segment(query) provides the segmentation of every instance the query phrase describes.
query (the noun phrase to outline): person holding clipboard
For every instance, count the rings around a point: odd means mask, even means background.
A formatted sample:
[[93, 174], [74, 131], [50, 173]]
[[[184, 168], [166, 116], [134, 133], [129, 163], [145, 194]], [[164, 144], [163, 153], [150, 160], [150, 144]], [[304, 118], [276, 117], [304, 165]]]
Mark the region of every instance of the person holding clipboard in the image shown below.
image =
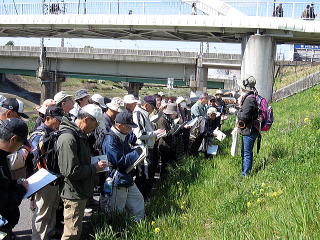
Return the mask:
[[137, 222], [143, 219], [145, 214], [144, 204], [144, 200], [143, 196], [135, 184], [133, 179], [135, 172], [131, 166], [136, 165], [137, 158], [143, 160], [143, 158], [139, 158], [143, 151], [141, 147], [139, 147], [132, 149], [129, 143], [129, 134], [131, 133], [132, 129], [138, 127], [133, 121], [132, 114], [126, 111], [118, 113], [115, 119], [115, 124], [111, 129], [110, 133], [107, 133], [103, 142], [102, 147], [103, 154], [108, 156], [108, 160], [112, 165], [112, 170], [109, 177], [113, 179], [113, 190], [111, 194], [110, 205], [108, 210], [120, 212], [127, 208], [130, 214]]

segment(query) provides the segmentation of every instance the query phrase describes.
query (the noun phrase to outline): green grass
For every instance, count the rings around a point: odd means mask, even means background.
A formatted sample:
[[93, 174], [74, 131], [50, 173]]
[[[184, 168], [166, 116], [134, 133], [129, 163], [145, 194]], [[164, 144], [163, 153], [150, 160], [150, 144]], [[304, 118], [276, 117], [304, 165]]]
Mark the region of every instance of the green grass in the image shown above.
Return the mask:
[[279, 76], [275, 79], [274, 90], [275, 91], [287, 86], [311, 74], [320, 70], [320, 65], [311, 66], [309, 65], [300, 65], [296, 66], [291, 66], [281, 67]]
[[[177, 240], [184, 239], [287, 239], [320, 239], [320, 193], [319, 189], [320, 179], [319, 173], [320, 155], [319, 141], [320, 137], [320, 115], [319, 111], [320, 95], [320, 85], [279, 102], [273, 104], [275, 119], [272, 129], [263, 135], [260, 153], [254, 155], [254, 164], [252, 175], [247, 178], [240, 178], [241, 166], [241, 156], [231, 157], [230, 152], [231, 141], [230, 137], [220, 144], [220, 151], [218, 156], [207, 160], [202, 156], [195, 158], [188, 157], [181, 162], [172, 165], [169, 176], [160, 183], [153, 197], [146, 205], [146, 220], [138, 224], [131, 223], [126, 216], [117, 216], [117, 222], [102, 215], [94, 221], [95, 231], [93, 238], [98, 240], [117, 239], [173, 239]], [[223, 131], [229, 133], [234, 125], [234, 119], [230, 118], [223, 127]], [[159, 232], [155, 232], [156, 227]]]

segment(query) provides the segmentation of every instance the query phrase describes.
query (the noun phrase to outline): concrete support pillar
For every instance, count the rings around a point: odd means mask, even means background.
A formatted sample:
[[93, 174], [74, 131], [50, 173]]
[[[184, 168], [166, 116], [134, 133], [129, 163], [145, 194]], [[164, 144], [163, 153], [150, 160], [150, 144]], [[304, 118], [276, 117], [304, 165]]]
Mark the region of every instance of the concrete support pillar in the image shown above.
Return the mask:
[[272, 37], [256, 34], [258, 35], [253, 35], [248, 38], [246, 37], [244, 38], [242, 43], [243, 55], [241, 70], [241, 79], [243, 79], [247, 76], [254, 76], [257, 82], [256, 87], [260, 95], [264, 97], [270, 102], [272, 98], [274, 79], [274, 71], [276, 50], [276, 46], [275, 42]]
[[54, 75], [52, 74], [53, 76], [47, 76], [47, 78], [43, 79], [45, 78], [40, 79], [41, 85], [41, 103], [45, 100], [49, 98], [53, 99], [54, 95], [61, 90], [61, 82], [64, 81], [64, 77], [58, 76], [60, 77], [54, 77]]
[[142, 88], [143, 84], [144, 83], [134, 82], [126, 82], [123, 84], [126, 89], [128, 92], [128, 94], [132, 94], [136, 97], [140, 96], [139, 95], [139, 90]]
[[208, 68], [203, 66], [202, 61], [202, 57], [199, 57], [197, 63], [196, 84], [197, 83], [196, 91], [199, 92], [205, 92], [207, 91], [208, 75]]

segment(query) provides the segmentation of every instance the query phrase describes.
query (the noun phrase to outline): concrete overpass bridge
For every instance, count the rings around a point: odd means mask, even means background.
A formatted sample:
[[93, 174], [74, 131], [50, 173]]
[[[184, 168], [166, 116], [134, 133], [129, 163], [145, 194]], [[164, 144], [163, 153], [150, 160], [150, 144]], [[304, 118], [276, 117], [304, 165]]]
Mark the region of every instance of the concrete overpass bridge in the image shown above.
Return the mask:
[[[256, 7], [256, 14], [245, 14], [246, 9], [250, 9], [247, 3], [235, 3], [244, 5], [243, 14], [237, 14], [233, 11], [226, 11], [227, 7], [232, 10], [232, 3], [224, 5], [226, 9], [219, 9], [213, 4], [209, 5], [207, 0], [201, 0], [202, 10], [198, 15], [190, 15], [191, 8], [189, 14], [177, 9], [172, 14], [172, 7], [165, 6], [166, 13], [161, 12], [161, 8], [156, 6], [162, 2], [148, 3], [154, 5], [147, 10], [146, 6], [147, 2], [142, 3], [142, 11], [131, 15], [121, 12], [118, 3], [118, 12], [111, 6], [110, 13], [96, 12], [90, 12], [94, 9], [104, 9], [95, 7], [84, 7], [83, 12], [79, 11], [79, 4], [77, 13], [70, 11], [59, 12], [57, 6], [50, 13], [50, 5], [48, 14], [38, 15], [45, 12], [24, 12], [25, 7], [21, 6], [21, 13], [18, 12], [19, 7], [15, 6], [16, 15], [0, 15], [0, 36], [13, 37], [40, 37], [95, 38], [130, 39], [153, 40], [204, 41], [209, 42], [238, 42], [243, 44], [243, 55], [241, 67], [241, 76], [253, 75], [257, 80], [257, 88], [261, 94], [270, 100], [272, 95], [274, 64], [276, 43], [295, 43], [320, 44], [320, 25], [313, 21], [306, 21], [302, 19], [296, 19], [300, 15], [299, 6], [303, 10], [306, 4], [300, 5], [293, 3], [285, 5], [292, 6], [291, 11], [284, 11], [289, 12], [289, 16], [282, 18], [271, 17], [272, 4], [267, 5], [261, 10], [256, 1], [249, 3]], [[207, 68], [202, 55], [198, 60], [196, 73], [197, 89], [204, 89], [208, 86], [206, 82]], [[204, 5], [210, 6], [213, 11], [205, 10]], [[162, 13], [170, 15], [158, 15]], [[66, 7], [67, 10], [73, 7]]]
[[[67, 78], [85, 78], [128, 82], [131, 83], [149, 83], [166, 84], [168, 78], [175, 78], [175, 86], [190, 86], [190, 81], [194, 81], [196, 74], [198, 58], [198, 53], [194, 52], [161, 51], [147, 50], [115, 49], [81, 48], [45, 47], [45, 69], [47, 73], [47, 78], [57, 81]], [[13, 73], [22, 75], [37, 76], [39, 69], [40, 56], [42, 51], [42, 47], [20, 46], [0, 46], [0, 73]], [[240, 69], [241, 63], [241, 55], [233, 54], [217, 54], [207, 53], [203, 55], [203, 66], [210, 68], [235, 68]], [[227, 77], [221, 78], [209, 78], [207, 88], [221, 88], [232, 85], [233, 80]], [[47, 94], [54, 94], [54, 88], [50, 88], [50, 90]], [[49, 97], [44, 94], [43, 98]]]

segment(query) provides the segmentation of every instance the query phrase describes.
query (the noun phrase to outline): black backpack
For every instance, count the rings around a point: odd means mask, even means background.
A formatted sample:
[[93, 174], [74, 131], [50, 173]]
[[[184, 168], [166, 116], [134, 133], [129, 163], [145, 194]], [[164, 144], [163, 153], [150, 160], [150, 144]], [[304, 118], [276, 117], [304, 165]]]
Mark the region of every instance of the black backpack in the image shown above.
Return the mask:
[[200, 135], [200, 127], [203, 121], [204, 117], [200, 116], [196, 122], [192, 127], [190, 130], [190, 139], [197, 139]]
[[36, 164], [38, 168], [44, 168], [56, 175], [61, 176], [61, 174], [58, 162], [57, 141], [61, 134], [65, 133], [69, 133], [73, 135], [75, 137], [77, 144], [77, 148], [79, 151], [80, 147], [80, 140], [78, 135], [77, 132], [70, 129], [66, 129], [68, 130], [59, 131], [55, 131], [45, 135], [43, 137], [40, 141], [38, 145], [39, 151], [39, 157]]

